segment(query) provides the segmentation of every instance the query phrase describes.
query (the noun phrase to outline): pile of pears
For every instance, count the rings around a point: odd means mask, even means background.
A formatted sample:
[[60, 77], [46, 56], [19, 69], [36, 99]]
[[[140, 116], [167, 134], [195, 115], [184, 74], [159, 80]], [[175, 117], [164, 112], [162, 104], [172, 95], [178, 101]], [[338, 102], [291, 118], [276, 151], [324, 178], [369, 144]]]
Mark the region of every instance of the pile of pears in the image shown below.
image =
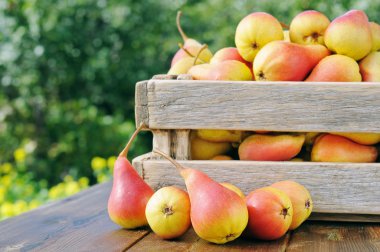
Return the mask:
[[235, 34], [235, 47], [228, 47], [220, 49], [213, 55], [209, 49], [194, 39], [188, 38], [180, 26], [180, 11], [177, 16], [177, 27], [184, 41], [173, 58], [168, 74], [191, 74], [194, 80], [265, 81], [294, 81], [317, 82], [380, 82], [380, 25], [374, 22], [369, 22], [367, 15], [362, 10], [351, 10], [331, 21], [323, 14], [314, 10], [309, 10], [300, 13], [294, 17], [289, 26], [280, 22], [270, 14], [263, 12], [254, 12], [243, 18], [238, 24]]
[[309, 216], [312, 212], [313, 204], [309, 191], [302, 185], [296, 182], [286, 180], [277, 182], [269, 186], [254, 190], [245, 197], [244, 193], [237, 187], [229, 183], [220, 183], [214, 180], [204, 173], [196, 169], [184, 167], [165, 153], [158, 150], [152, 150], [171, 162], [185, 181], [187, 191], [174, 186], [163, 187], [155, 192], [138, 174], [127, 158], [129, 146], [143, 126], [140, 126], [132, 136], [128, 144], [120, 154], [115, 163], [113, 185], [108, 204], [108, 212], [111, 220], [122, 227], [128, 229], [134, 229], [150, 225], [149, 226], [156, 235], [164, 239], [172, 239], [182, 236], [192, 226], [196, 234], [204, 240], [217, 244], [223, 244], [234, 240], [241, 236], [248, 238], [267, 240], [274, 240], [280, 238], [289, 230], [293, 230], [300, 226]]
[[[362, 10], [351, 10], [331, 21], [323, 14], [314, 10], [307, 10], [294, 17], [289, 26], [282, 23], [270, 14], [262, 12], [254, 12], [243, 18], [238, 24], [235, 35], [235, 47], [222, 48], [213, 55], [207, 46], [187, 37], [180, 25], [181, 12], [177, 16], [177, 27], [184, 41], [173, 58], [168, 74], [190, 74], [194, 80], [263, 81], [343, 82], [380, 82], [380, 25], [370, 21]], [[380, 137], [380, 133], [360, 133], [312, 132], [308, 133], [250, 132], [200, 129], [191, 134], [191, 156], [193, 160], [228, 160], [233, 159], [263, 161], [290, 161], [341, 162], [377, 162]]]

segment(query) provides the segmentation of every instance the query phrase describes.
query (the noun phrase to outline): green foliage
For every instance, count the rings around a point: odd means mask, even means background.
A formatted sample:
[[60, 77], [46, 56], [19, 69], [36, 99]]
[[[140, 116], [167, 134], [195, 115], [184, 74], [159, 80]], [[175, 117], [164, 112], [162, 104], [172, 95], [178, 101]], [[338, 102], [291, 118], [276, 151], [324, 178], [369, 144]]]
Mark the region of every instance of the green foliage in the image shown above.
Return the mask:
[[[281, 21], [289, 24], [296, 14], [307, 9], [317, 9], [332, 19], [350, 9], [364, 9], [372, 21], [379, 22], [380, 1], [361, 1], [348, 0], [340, 1], [312, 1], [300, 0], [278, 1], [271, 0], [265, 1], [192, 0], [186, 1], [81, 0], [73, 1], [35, 0], [1, 0], [0, 5], [0, 163], [17, 163], [14, 150], [25, 149], [24, 171], [15, 169], [20, 175], [13, 175], [34, 188], [32, 195], [38, 199], [39, 191], [43, 192], [53, 185], [59, 184], [70, 176], [74, 181], [81, 177], [88, 177], [91, 184], [108, 177], [110, 173], [100, 169], [92, 172], [90, 162], [100, 162], [92, 157], [108, 157], [116, 155], [123, 147], [134, 129], [134, 86], [137, 81], [150, 78], [154, 74], [167, 72], [172, 56], [178, 48], [177, 44], [180, 40], [175, 24], [175, 18], [178, 8], [184, 11], [182, 26], [189, 36], [208, 44], [212, 51], [228, 46], [234, 46], [234, 31], [239, 21], [250, 12], [257, 11], [269, 12]], [[131, 149], [130, 158], [148, 151], [151, 147], [151, 139], [149, 134], [142, 132]], [[17, 201], [17, 194], [10, 194], [8, 201]], [[39, 181], [45, 181], [41, 186]]]

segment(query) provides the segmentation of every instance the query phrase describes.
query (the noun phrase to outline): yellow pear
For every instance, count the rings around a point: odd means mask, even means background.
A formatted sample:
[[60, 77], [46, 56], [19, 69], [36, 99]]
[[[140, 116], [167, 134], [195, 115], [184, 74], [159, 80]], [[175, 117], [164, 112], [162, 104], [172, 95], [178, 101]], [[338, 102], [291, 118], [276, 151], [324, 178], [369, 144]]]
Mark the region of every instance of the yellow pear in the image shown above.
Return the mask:
[[380, 52], [372, 52], [360, 61], [359, 65], [361, 74], [364, 82], [380, 82]]
[[201, 129], [197, 130], [197, 136], [202, 139], [207, 141], [214, 142], [241, 142], [241, 141], [243, 137], [243, 131], [229, 130], [216, 130]]

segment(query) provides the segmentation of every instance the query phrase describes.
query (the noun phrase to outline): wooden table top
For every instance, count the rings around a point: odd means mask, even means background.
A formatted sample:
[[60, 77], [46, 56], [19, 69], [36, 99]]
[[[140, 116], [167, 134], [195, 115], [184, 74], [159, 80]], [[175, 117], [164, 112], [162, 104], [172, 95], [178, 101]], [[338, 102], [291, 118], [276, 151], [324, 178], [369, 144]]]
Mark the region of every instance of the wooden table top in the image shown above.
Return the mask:
[[193, 230], [189, 230], [184, 236], [176, 240], [170, 241], [161, 240], [147, 228], [132, 231], [121, 229], [109, 219], [106, 207], [108, 198], [111, 188], [111, 182], [96, 186], [63, 200], [49, 204], [16, 217], [0, 222], [0, 251], [118, 251], [194, 251], [304, 251], [380, 251], [380, 223], [348, 223], [308, 221], [295, 231], [289, 233], [281, 239], [272, 242], [248, 241], [240, 238], [225, 245], [217, 245], [206, 242], [197, 237]]

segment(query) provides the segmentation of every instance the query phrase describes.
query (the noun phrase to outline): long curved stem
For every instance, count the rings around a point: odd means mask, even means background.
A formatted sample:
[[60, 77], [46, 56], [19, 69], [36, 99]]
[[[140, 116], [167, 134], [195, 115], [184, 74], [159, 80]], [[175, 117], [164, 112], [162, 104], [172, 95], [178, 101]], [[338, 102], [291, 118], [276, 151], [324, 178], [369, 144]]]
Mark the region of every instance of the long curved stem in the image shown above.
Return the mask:
[[208, 47], [208, 45], [206, 44], [202, 46], [195, 57], [193, 64], [193, 66], [197, 64], [196, 63], [202, 51]]
[[153, 149], [152, 153], [156, 153], [162, 156], [173, 164], [179, 172], [180, 172], [185, 169], [185, 168], [176, 161], [173, 159], [168, 155], [159, 150], [155, 149]]
[[177, 28], [184, 42], [189, 38], [187, 36], [182, 29], [180, 22], [180, 20], [182, 13], [183, 12], [179, 11], [178, 10], [176, 20]]
[[119, 157], [127, 157], [128, 152], [129, 148], [131, 145], [133, 141], [144, 126], [144, 123], [140, 123], [140, 124], [133, 134], [132, 135], [125, 147], [119, 155]]

